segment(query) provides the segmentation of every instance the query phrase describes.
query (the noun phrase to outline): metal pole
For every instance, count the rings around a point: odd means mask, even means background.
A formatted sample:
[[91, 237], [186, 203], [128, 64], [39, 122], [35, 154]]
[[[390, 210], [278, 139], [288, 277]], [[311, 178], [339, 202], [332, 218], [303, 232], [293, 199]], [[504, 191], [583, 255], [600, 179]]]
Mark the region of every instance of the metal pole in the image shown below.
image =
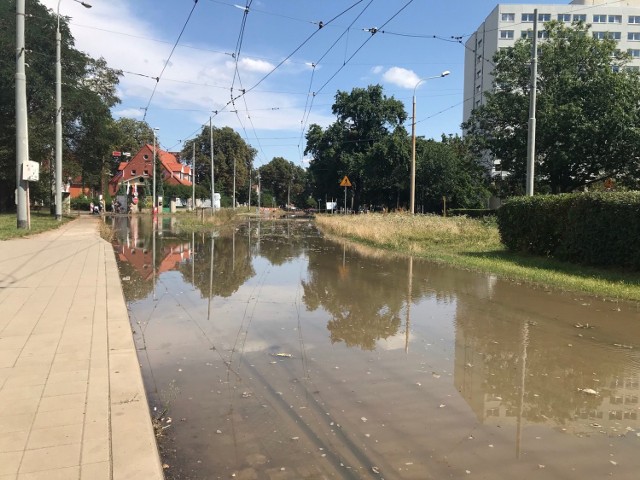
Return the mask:
[[528, 133], [527, 158], [527, 168], [526, 191], [526, 196], [533, 196], [534, 192], [535, 149], [536, 131], [536, 104], [537, 82], [537, 51], [538, 29], [538, 10], [534, 8], [534, 19], [533, 42], [532, 54], [531, 77], [530, 103]]
[[344, 204], [344, 213], [346, 216], [347, 212], [347, 188], [345, 185], [344, 190], [344, 199], [345, 197]]
[[249, 182], [248, 201], [248, 211], [250, 211], [251, 207], [251, 200], [252, 180], [252, 170], [250, 166], [249, 173]]
[[212, 214], [215, 210], [214, 198], [215, 194], [215, 185], [214, 162], [213, 139], [212, 120], [210, 116], [209, 126], [210, 128], [210, 149], [211, 171], [211, 194]]
[[58, 2], [57, 17], [56, 42], [56, 113], [55, 136], [56, 143], [55, 152], [55, 214], [56, 220], [61, 220], [62, 216], [62, 114], [61, 81], [61, 46], [60, 17], [59, 10], [61, 0]]
[[[55, 145], [55, 217], [59, 222], [62, 218], [62, 99], [61, 86], [62, 82], [61, 75], [61, 43], [60, 20], [60, 5], [63, 0], [59, 0], [57, 6], [56, 51], [56, 66], [55, 70], [56, 76], [56, 108]], [[73, 0], [87, 8], [92, 8], [90, 4], [77, 0]]]
[[25, 0], [16, 0], [16, 65], [15, 88], [16, 114], [16, 192], [17, 214], [17, 229], [28, 229], [27, 208], [27, 182], [22, 179], [23, 164], [28, 160], [29, 153], [28, 138], [28, 130], [25, 63]]
[[260, 173], [258, 170], [258, 214], [260, 214], [261, 202], [261, 184]]
[[196, 139], [194, 139], [193, 143], [192, 164], [191, 171], [192, 169], [192, 203], [191, 207], [195, 212], [195, 155]]
[[236, 159], [234, 155], [233, 172], [233, 208], [235, 211], [236, 205]]
[[416, 153], [416, 135], [415, 131], [416, 119], [416, 98], [415, 91], [417, 87], [422, 81], [422, 80], [418, 82], [414, 88], [412, 115], [412, 154], [411, 161], [410, 194], [410, 204], [409, 211], [412, 216], [415, 212], [415, 183], [416, 165], [415, 161]]
[[156, 129], [153, 129], [153, 175], [152, 190], [153, 188], [152, 197], [152, 208], [153, 214], [157, 214], [157, 208], [156, 185]]

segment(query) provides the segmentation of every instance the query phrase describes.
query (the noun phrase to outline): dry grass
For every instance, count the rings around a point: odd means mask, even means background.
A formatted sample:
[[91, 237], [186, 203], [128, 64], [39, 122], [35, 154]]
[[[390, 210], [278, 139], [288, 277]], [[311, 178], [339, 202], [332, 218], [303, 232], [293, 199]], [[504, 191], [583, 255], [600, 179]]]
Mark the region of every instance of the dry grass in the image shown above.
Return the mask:
[[336, 235], [353, 239], [369, 244], [429, 257], [439, 252], [444, 253], [480, 252], [481, 251], [502, 249], [497, 229], [493, 225], [464, 217], [445, 218], [438, 216], [413, 216], [406, 214], [371, 214], [354, 216], [324, 215], [317, 216], [317, 224], [323, 231]]

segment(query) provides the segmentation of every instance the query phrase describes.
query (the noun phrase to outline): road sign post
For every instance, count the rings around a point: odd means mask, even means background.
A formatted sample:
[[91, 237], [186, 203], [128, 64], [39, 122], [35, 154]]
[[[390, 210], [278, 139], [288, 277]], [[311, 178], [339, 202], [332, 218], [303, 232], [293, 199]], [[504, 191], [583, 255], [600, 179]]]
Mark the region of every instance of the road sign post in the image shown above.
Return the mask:
[[344, 188], [344, 210], [345, 216], [347, 213], [347, 188], [352, 186], [351, 183], [346, 175], [345, 175], [339, 185]]

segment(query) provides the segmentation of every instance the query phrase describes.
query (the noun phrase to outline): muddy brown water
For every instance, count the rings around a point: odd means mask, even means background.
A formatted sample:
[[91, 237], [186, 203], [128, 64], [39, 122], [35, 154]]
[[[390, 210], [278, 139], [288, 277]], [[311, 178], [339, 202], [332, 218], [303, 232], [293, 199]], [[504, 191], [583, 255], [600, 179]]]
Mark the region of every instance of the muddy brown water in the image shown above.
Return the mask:
[[227, 233], [179, 235], [172, 219], [161, 220], [154, 237], [150, 218], [116, 219], [114, 244], [151, 411], [161, 419], [161, 449], [168, 479], [442, 479], [447, 478], [514, 479], [637, 479], [640, 471], [640, 311], [637, 305], [551, 291], [403, 257], [396, 257], [324, 239], [309, 221], [252, 222]]

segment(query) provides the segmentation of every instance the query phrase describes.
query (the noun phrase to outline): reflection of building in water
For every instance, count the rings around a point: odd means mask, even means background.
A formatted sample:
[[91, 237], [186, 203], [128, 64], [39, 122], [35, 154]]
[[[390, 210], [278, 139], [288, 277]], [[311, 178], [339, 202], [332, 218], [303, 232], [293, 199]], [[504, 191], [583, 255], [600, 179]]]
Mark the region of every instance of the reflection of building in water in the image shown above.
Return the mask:
[[628, 428], [640, 430], [638, 418], [640, 411], [640, 373], [636, 366], [640, 359], [637, 349], [618, 348], [611, 339], [620, 338], [628, 329], [624, 323], [607, 322], [607, 329], [581, 330], [576, 328], [577, 321], [597, 323], [575, 308], [572, 316], [583, 315], [576, 320], [564, 319], [557, 313], [547, 316], [541, 299], [535, 292], [530, 300], [515, 296], [510, 302], [504, 299], [510, 294], [504, 286], [487, 284], [486, 294], [462, 295], [458, 297], [456, 315], [454, 382], [457, 389], [482, 423], [520, 426], [536, 424], [565, 428], [567, 432], [579, 435], [598, 431], [612, 435], [623, 434]]
[[[151, 248], [146, 248], [139, 242], [133, 242], [129, 244], [115, 245], [114, 248], [120, 262], [125, 262], [131, 264], [140, 275], [143, 280], [151, 280], [153, 276], [153, 258]], [[188, 261], [191, 257], [191, 247], [189, 242], [176, 245], [164, 245], [161, 249], [160, 255], [161, 259], [156, 271], [158, 275], [165, 272], [177, 269], [178, 265], [183, 262]]]

